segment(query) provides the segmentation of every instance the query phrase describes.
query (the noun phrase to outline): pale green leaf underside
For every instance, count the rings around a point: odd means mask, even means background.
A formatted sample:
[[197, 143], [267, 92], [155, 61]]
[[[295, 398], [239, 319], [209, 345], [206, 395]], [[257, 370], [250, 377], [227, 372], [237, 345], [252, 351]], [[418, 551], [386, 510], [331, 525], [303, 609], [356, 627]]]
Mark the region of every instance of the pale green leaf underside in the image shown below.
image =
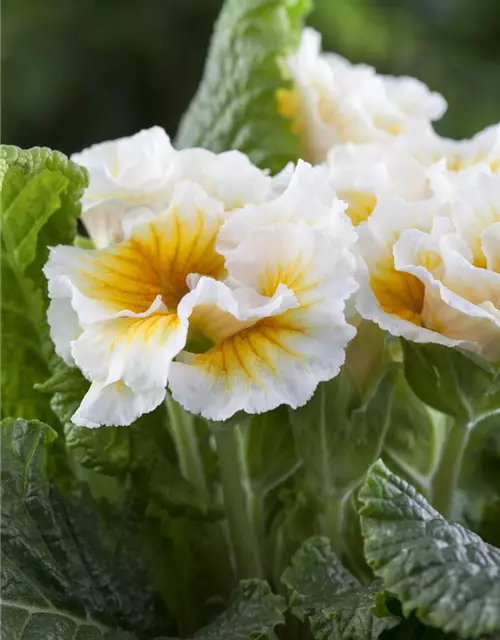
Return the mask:
[[423, 622], [466, 638], [475, 638], [500, 631], [500, 551], [482, 541], [480, 537], [459, 525], [446, 522], [413, 487], [394, 475], [380, 461], [371, 466], [366, 483], [358, 497], [363, 505], [360, 513], [367, 560], [376, 574], [383, 579], [386, 589], [401, 600], [406, 614], [414, 610]]
[[320, 384], [312, 399], [304, 406], [290, 412], [290, 419], [298, 452], [303, 461], [306, 472], [306, 481], [311, 498], [318, 501], [323, 507], [328, 501], [348, 494], [362, 479], [367, 468], [380, 454], [385, 434], [389, 425], [392, 393], [394, 382], [394, 371], [390, 368], [382, 371], [366, 393], [362, 393], [353, 375], [344, 367], [338, 376], [329, 382]]
[[309, 0], [227, 0], [216, 25], [200, 87], [181, 123], [176, 142], [181, 147], [199, 146], [216, 152], [238, 149], [247, 154], [254, 163], [277, 173], [288, 161], [295, 161], [303, 155], [301, 141], [291, 130], [291, 122], [278, 114], [277, 91], [292, 86], [284, 77], [280, 62], [284, 56], [298, 46], [302, 21], [309, 7]]

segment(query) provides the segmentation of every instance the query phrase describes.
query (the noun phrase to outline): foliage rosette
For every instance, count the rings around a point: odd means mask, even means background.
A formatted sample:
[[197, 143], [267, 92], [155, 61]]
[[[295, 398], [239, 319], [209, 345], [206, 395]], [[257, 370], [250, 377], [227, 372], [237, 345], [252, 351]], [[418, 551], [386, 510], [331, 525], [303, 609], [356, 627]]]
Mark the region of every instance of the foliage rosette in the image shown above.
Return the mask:
[[2, 536], [2, 639], [161, 640], [173, 636], [220, 640], [290, 637], [323, 640], [496, 639], [500, 631], [499, 479], [500, 353], [500, 128], [496, 124], [468, 140], [454, 141], [437, 136], [431, 125], [447, 108], [444, 99], [415, 78], [392, 78], [322, 50], [320, 35], [302, 24], [310, 4], [304, 0], [227, 0], [215, 28], [201, 84], [173, 142], [160, 125], [89, 147], [68, 157], [50, 149], [2, 147], [0, 162], [2, 210]]

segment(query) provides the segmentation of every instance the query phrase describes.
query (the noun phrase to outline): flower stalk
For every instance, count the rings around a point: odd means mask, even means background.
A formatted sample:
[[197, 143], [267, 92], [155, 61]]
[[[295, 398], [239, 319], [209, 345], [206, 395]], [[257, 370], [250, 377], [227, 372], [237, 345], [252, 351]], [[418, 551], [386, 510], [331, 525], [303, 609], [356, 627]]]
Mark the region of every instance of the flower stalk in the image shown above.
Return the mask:
[[249, 498], [245, 484], [245, 472], [240, 443], [240, 434], [237, 427], [215, 430], [214, 435], [218, 452], [220, 477], [222, 486], [226, 514], [238, 578], [262, 577], [262, 567], [255, 528], [249, 513]]
[[455, 492], [457, 488], [465, 452], [471, 430], [469, 424], [459, 421], [455, 421], [452, 425], [445, 443], [439, 464], [433, 479], [432, 485], [433, 505], [445, 518], [449, 519], [452, 514], [453, 500]]
[[326, 503], [323, 518], [323, 526], [324, 534], [329, 538], [336, 553], [342, 553], [343, 541], [342, 535], [343, 531], [344, 511], [344, 496], [336, 496], [329, 499]]
[[170, 431], [174, 440], [179, 462], [180, 469], [182, 474], [196, 489], [201, 499], [208, 504], [209, 496], [202, 460], [200, 453], [194, 420], [194, 416], [186, 411], [167, 394], [165, 402], [169, 418], [169, 423]]

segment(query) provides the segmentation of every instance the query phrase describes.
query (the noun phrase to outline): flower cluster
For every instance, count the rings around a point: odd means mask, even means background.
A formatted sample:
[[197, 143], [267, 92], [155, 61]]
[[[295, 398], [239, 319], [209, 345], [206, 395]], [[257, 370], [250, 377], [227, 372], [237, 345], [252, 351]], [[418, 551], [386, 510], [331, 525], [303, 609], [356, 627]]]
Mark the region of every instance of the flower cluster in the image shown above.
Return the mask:
[[175, 151], [163, 130], [155, 128], [124, 140], [99, 145], [74, 157], [90, 169], [90, 186], [85, 195], [83, 219], [98, 249], [92, 250], [63, 246], [53, 248], [45, 268], [50, 294], [49, 322], [57, 353], [69, 363], [75, 364], [93, 384], [72, 419], [78, 426], [126, 425], [164, 401], [167, 384], [173, 396], [185, 409], [221, 421], [241, 410], [258, 414], [285, 403], [293, 407], [306, 403], [319, 382], [336, 376], [344, 360], [344, 348], [355, 332], [344, 318], [344, 304], [355, 288], [355, 261], [350, 249], [356, 236], [340, 202], [329, 184], [326, 169], [302, 163], [273, 179], [253, 166], [245, 156], [235, 151], [218, 155], [199, 149]]
[[430, 121], [443, 115], [446, 101], [415, 79], [383, 77], [364, 65], [353, 66], [338, 56], [319, 53], [319, 35], [307, 29], [298, 50], [286, 63], [296, 86], [277, 95], [280, 111], [296, 118], [293, 127], [304, 137], [313, 165], [300, 161], [272, 178], [237, 151], [215, 154], [202, 149], [174, 150], [166, 133], [157, 127], [121, 140], [100, 144], [72, 157], [90, 170], [90, 185], [84, 196], [82, 218], [96, 248], [92, 250], [63, 246], [53, 248], [45, 268], [50, 293], [49, 324], [58, 355], [78, 367], [92, 384], [72, 420], [80, 426], [127, 425], [162, 402], [167, 389], [186, 410], [220, 421], [240, 411], [259, 414], [283, 404], [296, 408], [308, 401], [318, 384], [336, 376], [344, 361], [345, 347], [356, 331], [345, 319], [348, 301], [351, 321], [370, 320], [395, 337], [468, 349], [492, 361], [500, 360], [500, 126], [492, 126], [468, 141], [447, 140], [434, 133]]
[[500, 125], [491, 126], [469, 140], [454, 141], [435, 134], [430, 122], [444, 114], [445, 100], [414, 79], [386, 77], [363, 65], [354, 66], [336, 55], [320, 53], [320, 36], [312, 30], [305, 30], [299, 50], [287, 62], [295, 85], [297, 110], [311, 159], [325, 161], [331, 184], [339, 197], [348, 204], [347, 213], [359, 234], [355, 249], [358, 261], [356, 307], [361, 318], [373, 321], [390, 334], [418, 342], [428, 342], [469, 349], [492, 361], [500, 360]]

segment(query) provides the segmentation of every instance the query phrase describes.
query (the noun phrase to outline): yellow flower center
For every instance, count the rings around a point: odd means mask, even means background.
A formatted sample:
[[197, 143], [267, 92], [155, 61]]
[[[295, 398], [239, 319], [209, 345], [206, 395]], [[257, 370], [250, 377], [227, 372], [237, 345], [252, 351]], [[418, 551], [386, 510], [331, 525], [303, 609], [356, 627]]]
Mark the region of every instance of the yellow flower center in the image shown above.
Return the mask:
[[198, 212], [192, 224], [187, 224], [182, 220], [178, 211], [174, 209], [169, 216], [159, 218], [137, 229], [128, 240], [111, 248], [95, 252], [88, 264], [82, 271], [82, 294], [103, 301], [118, 311], [129, 310], [135, 313], [145, 312], [159, 294], [170, 312], [175, 312], [179, 302], [189, 290], [186, 279], [191, 272], [218, 278], [224, 275], [224, 260], [215, 250], [215, 240], [220, 224], [207, 224], [202, 212]]
[[339, 198], [347, 203], [348, 207], [346, 211], [354, 226], [358, 226], [362, 222], [366, 221], [372, 213], [377, 203], [377, 199], [374, 194], [367, 191], [355, 190], [340, 190], [337, 194]]
[[396, 315], [417, 325], [422, 326], [422, 313], [424, 301], [425, 289], [424, 284], [414, 275], [399, 271], [394, 268], [394, 263], [392, 258], [383, 265], [379, 266], [370, 279], [371, 289], [385, 312]]

